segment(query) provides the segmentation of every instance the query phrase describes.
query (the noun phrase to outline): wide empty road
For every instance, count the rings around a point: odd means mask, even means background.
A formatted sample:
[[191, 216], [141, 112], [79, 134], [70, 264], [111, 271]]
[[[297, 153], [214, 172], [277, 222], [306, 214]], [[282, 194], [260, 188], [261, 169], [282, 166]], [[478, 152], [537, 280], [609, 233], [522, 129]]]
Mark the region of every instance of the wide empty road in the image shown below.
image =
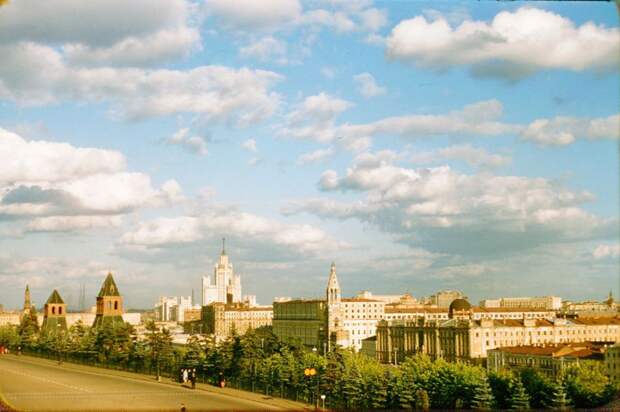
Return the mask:
[[0, 355], [0, 393], [15, 408], [26, 411], [152, 411], [179, 411], [184, 404], [189, 412], [205, 410], [276, 410], [297, 409], [301, 404], [296, 405], [283, 400], [263, 399], [260, 395], [199, 385], [199, 389], [193, 390], [171, 383], [158, 383], [152, 378], [129, 373], [104, 370], [65, 363], [60, 366], [53, 362], [24, 356]]

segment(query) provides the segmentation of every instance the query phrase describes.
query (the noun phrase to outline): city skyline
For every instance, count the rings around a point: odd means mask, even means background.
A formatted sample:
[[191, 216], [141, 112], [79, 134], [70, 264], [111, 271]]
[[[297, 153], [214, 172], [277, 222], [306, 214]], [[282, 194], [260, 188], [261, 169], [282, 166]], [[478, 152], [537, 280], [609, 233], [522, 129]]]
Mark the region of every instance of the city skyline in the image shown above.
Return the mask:
[[[463, 290], [472, 302], [502, 296], [558, 295], [566, 299], [604, 299], [611, 289], [618, 297], [620, 268], [619, 209], [618, 19], [613, 4], [439, 2], [335, 1], [300, 2], [296, 0], [243, 1], [243, 8], [222, 0], [197, 1], [171, 0], [154, 7], [147, 1], [94, 1], [77, 6], [56, 0], [41, 8], [23, 0], [0, 6], [0, 49], [7, 58], [0, 70], [0, 299], [5, 308], [20, 307], [26, 283], [39, 306], [57, 288], [68, 306], [78, 306], [85, 286], [87, 303], [93, 301], [103, 276], [111, 271], [124, 293], [126, 308], [151, 308], [159, 296], [200, 296], [202, 276], [209, 275], [218, 259], [221, 237], [247, 292], [266, 304], [278, 296], [323, 296], [330, 263], [335, 260], [344, 296], [366, 290], [427, 296], [441, 289]], [[73, 7], [81, 7], [79, 21], [71, 17]]]

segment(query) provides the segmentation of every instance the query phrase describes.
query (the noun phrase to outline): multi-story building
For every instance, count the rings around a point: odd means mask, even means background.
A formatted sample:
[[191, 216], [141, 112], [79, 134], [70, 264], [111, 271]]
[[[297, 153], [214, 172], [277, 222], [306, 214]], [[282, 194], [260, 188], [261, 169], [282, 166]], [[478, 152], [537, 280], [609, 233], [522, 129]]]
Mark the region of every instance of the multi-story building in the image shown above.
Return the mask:
[[242, 302], [241, 287], [241, 278], [234, 273], [233, 265], [230, 262], [225, 249], [225, 241], [223, 238], [222, 250], [218, 261], [214, 266], [213, 277], [207, 276], [202, 276], [202, 307], [217, 302], [228, 304]]
[[555, 311], [562, 309], [562, 298], [555, 296], [543, 296], [541, 297], [508, 297], [496, 299], [488, 299], [480, 301], [480, 307], [486, 309], [495, 308], [518, 309], [533, 309]]
[[360, 291], [354, 298], [368, 299], [380, 301], [384, 302], [386, 304], [415, 305], [419, 305], [418, 301], [414, 297], [409, 294], [399, 295], [400, 294], [390, 295], [376, 295], [369, 291]]
[[606, 344], [587, 342], [555, 344], [543, 346], [516, 346], [497, 348], [488, 351], [487, 367], [488, 371], [515, 370], [527, 368], [534, 368], [546, 375], [553, 378], [557, 377], [567, 367], [573, 364], [586, 364], [596, 362], [602, 362], [606, 354]]
[[275, 301], [273, 304], [273, 331], [276, 336], [283, 341], [289, 343], [298, 343], [310, 347], [314, 347], [318, 350], [326, 351], [327, 341], [327, 302], [322, 299], [314, 299], [310, 300], [296, 299], [297, 300]]
[[610, 290], [607, 300], [601, 301], [565, 302], [561, 310], [562, 316], [577, 317], [581, 316], [586, 317], [619, 316], [620, 306], [614, 299], [611, 291]]
[[449, 319], [428, 321], [421, 318], [416, 321], [393, 320], [380, 322], [377, 328], [377, 357], [383, 362], [392, 362], [416, 353], [424, 353], [433, 358], [442, 358], [452, 361], [480, 361], [487, 357], [487, 352], [492, 349], [509, 346], [540, 345], [593, 341], [604, 342], [616, 342], [620, 340], [620, 318], [538, 319], [492, 319], [486, 318], [477, 320], [472, 318], [471, 307], [465, 300], [457, 299], [449, 308]]
[[273, 308], [270, 306], [250, 306], [244, 303], [238, 303], [228, 304], [217, 302], [202, 307], [201, 321], [203, 326], [202, 331], [208, 334], [213, 334], [218, 341], [225, 339], [236, 333], [240, 335], [245, 334], [248, 330], [271, 325], [273, 317]]
[[155, 307], [157, 320], [163, 322], [177, 322], [181, 323], [185, 322], [185, 313], [187, 310], [196, 309], [200, 312], [200, 307], [193, 306], [191, 296], [185, 297], [181, 296], [177, 297], [167, 297], [163, 296], [159, 298], [158, 304]]
[[605, 358], [604, 358], [606, 369], [607, 374], [614, 383], [620, 383], [620, 343], [616, 343], [616, 344], [608, 348], [605, 352]]

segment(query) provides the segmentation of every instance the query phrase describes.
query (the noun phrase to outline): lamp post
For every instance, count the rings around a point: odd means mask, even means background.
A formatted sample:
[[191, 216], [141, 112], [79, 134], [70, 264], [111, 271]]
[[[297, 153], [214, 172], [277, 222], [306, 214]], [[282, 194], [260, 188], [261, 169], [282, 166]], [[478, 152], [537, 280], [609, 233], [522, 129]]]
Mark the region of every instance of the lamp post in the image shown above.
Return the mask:
[[325, 409], [325, 402], [326, 396], [325, 394], [321, 394], [320, 399], [321, 397], [322, 403], [322, 409]]
[[317, 369], [316, 369], [312, 367], [310, 368], [305, 368], [304, 371], [304, 375], [310, 379], [312, 379], [312, 377], [317, 376], [317, 382], [316, 393], [314, 397], [315, 399], [313, 403], [315, 403], [315, 409], [319, 410], [318, 409], [319, 381], [317, 374]]

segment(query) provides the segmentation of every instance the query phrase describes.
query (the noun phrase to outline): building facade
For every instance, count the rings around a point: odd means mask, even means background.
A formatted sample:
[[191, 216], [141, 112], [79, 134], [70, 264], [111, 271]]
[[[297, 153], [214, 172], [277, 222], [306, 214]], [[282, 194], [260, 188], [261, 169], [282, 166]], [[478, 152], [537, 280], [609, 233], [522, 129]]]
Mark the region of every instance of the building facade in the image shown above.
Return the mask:
[[203, 333], [213, 334], [217, 341], [223, 340], [231, 336], [235, 333], [241, 335], [245, 333], [249, 330], [272, 325], [273, 313], [273, 308], [270, 306], [250, 306], [244, 303], [226, 304], [217, 302], [203, 307], [201, 316], [202, 328]]
[[559, 311], [562, 307], [562, 298], [555, 296], [543, 296], [541, 297], [509, 297], [494, 299], [487, 299], [480, 302], [480, 308], [491, 308], [522, 309], [532, 309], [554, 311]]
[[616, 344], [610, 347], [606, 351], [604, 360], [607, 374], [614, 383], [620, 383], [620, 343], [616, 343]]
[[273, 333], [281, 340], [288, 343], [297, 343], [302, 344], [308, 347], [314, 347], [318, 350], [326, 350], [328, 333], [327, 324], [327, 302], [321, 299], [309, 300], [298, 299], [273, 303]]
[[449, 311], [450, 319], [428, 321], [421, 319], [414, 321], [381, 321], [377, 328], [377, 355], [379, 360], [385, 363], [390, 363], [402, 360], [406, 356], [422, 352], [434, 359], [441, 358], [451, 361], [481, 361], [486, 358], [489, 350], [510, 346], [544, 345], [591, 341], [602, 342], [616, 342], [620, 340], [620, 318], [546, 319], [482, 319], [478, 320], [472, 319], [469, 308], [459, 307]]
[[487, 370], [497, 372], [503, 370], [518, 370], [526, 368], [533, 368], [541, 372], [548, 377], [555, 378], [559, 375], [569, 366], [575, 364], [586, 365], [590, 363], [603, 363], [606, 351], [606, 345], [588, 342], [575, 343], [554, 344], [543, 346], [520, 346], [496, 348], [488, 351]]
[[157, 321], [166, 322], [177, 322], [182, 323], [186, 321], [185, 316], [186, 311], [194, 309], [200, 311], [200, 307], [193, 306], [191, 296], [183, 297], [184, 296], [174, 297], [169, 297], [161, 296], [158, 302], [155, 306], [156, 316]]
[[225, 242], [223, 239], [222, 250], [218, 262], [215, 264], [212, 277], [207, 275], [202, 277], [202, 307], [216, 302], [223, 303], [237, 303], [242, 301], [241, 288], [241, 277], [235, 274], [233, 266], [230, 262], [225, 249]]

